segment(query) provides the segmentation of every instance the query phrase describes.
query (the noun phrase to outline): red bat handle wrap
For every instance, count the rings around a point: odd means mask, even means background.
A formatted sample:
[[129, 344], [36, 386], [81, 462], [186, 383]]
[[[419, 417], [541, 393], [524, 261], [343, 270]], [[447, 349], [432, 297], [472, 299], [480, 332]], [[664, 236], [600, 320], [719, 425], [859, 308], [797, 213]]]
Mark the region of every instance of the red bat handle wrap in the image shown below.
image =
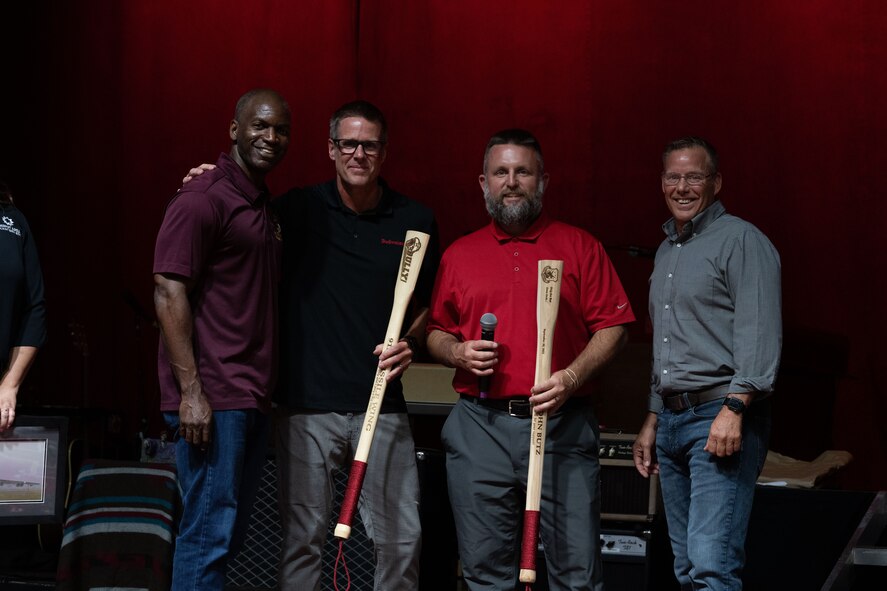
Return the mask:
[[[537, 540], [538, 540], [540, 514], [538, 510], [534, 511], [526, 510], [524, 516], [524, 522], [519, 566], [521, 570], [536, 571]], [[528, 582], [536, 582], [534, 581], [525, 581]]]
[[351, 466], [348, 482], [345, 491], [341, 510], [339, 518], [337, 522], [337, 529], [343, 526], [348, 528], [348, 533], [342, 537], [347, 538], [350, 534], [350, 528], [352, 524], [367, 467], [367, 463], [362, 461], [354, 460]]

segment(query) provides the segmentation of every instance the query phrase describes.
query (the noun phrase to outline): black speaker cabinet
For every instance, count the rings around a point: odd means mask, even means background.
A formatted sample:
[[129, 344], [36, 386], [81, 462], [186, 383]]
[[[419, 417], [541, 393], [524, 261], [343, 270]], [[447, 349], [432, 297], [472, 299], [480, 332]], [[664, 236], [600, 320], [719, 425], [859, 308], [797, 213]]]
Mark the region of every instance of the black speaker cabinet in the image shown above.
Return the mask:
[[[650, 575], [650, 531], [644, 524], [627, 522], [619, 523], [603, 523], [600, 538], [604, 586], [607, 591], [643, 591], [647, 589]], [[533, 586], [533, 591], [549, 591], [548, 576], [544, 555], [540, 547], [537, 557], [537, 581]]]
[[631, 447], [637, 434], [613, 433], [602, 432], [600, 438], [599, 454], [601, 467], [601, 521], [625, 521], [648, 522], [657, 514], [658, 500], [658, 477], [654, 474], [648, 479], [643, 478], [636, 470], [632, 457]]
[[[278, 589], [277, 577], [281, 546], [283, 542], [277, 500], [277, 467], [273, 454], [269, 454], [264, 468], [263, 477], [252, 515], [246, 541], [242, 550], [229, 566], [226, 587], [226, 591], [269, 591]], [[360, 516], [356, 513], [350, 538], [345, 541], [346, 560], [351, 582], [350, 591], [372, 591], [375, 568], [372, 542], [368, 538]], [[331, 515], [328, 536], [324, 548], [321, 577], [321, 590], [333, 591], [333, 571], [338, 550], [338, 540], [332, 535], [338, 516], [338, 508]], [[336, 495], [333, 506], [340, 507], [347, 483], [348, 471], [340, 471], [335, 476]], [[344, 573], [340, 571], [339, 577], [340, 587]]]
[[602, 521], [601, 547], [605, 588], [609, 591], [641, 591], [647, 589], [650, 570], [650, 530], [639, 523], [608, 524]]
[[[419, 589], [423, 591], [452, 590], [456, 588], [458, 565], [457, 543], [447, 490], [444, 453], [438, 450], [418, 448], [416, 455], [420, 486], [420, 516], [423, 534]], [[230, 591], [255, 591], [276, 590], [280, 549], [283, 542], [277, 502], [277, 470], [274, 455], [269, 452], [244, 547], [229, 567], [226, 589]], [[346, 560], [351, 580], [350, 591], [372, 591], [375, 571], [373, 543], [368, 538], [358, 512], [355, 517], [350, 538], [345, 543]], [[323, 591], [333, 591], [333, 572], [339, 541], [332, 535], [339, 512], [334, 509], [327, 541], [324, 547], [321, 581]], [[333, 507], [340, 507], [347, 483], [348, 471], [341, 471], [335, 475], [336, 496]], [[344, 572], [340, 569], [338, 579], [340, 589], [344, 588], [343, 582]]]

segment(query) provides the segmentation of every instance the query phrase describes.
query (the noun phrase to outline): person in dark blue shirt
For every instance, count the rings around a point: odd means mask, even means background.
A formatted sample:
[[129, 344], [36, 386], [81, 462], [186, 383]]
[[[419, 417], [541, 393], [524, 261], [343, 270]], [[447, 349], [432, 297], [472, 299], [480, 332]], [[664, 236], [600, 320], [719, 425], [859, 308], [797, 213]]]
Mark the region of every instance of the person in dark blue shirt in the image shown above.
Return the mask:
[[25, 217], [14, 205], [12, 195], [5, 183], [0, 182], [0, 432], [13, 427], [18, 391], [46, 337], [44, 287], [36, 245]]

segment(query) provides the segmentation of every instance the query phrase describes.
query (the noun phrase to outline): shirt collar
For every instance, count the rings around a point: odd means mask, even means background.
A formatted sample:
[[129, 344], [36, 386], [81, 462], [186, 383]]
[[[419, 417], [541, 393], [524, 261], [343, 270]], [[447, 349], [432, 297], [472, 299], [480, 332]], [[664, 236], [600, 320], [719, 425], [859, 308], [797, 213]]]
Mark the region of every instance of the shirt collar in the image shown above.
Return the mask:
[[528, 242], [535, 242], [544, 231], [551, 223], [550, 219], [543, 211], [525, 232], [517, 236], [513, 236], [502, 229], [495, 220], [491, 220], [489, 228], [495, 239], [501, 243], [504, 243], [512, 240], [516, 240]]
[[693, 236], [702, 232], [717, 219], [726, 213], [726, 209], [720, 200], [715, 200], [712, 204], [685, 224], [680, 236], [677, 232], [677, 228], [674, 218], [670, 219], [661, 227], [671, 242], [684, 242]]
[[256, 187], [239, 165], [229, 154], [223, 153], [219, 157], [217, 164], [232, 183], [243, 195], [251, 205], [258, 206], [263, 206], [270, 196], [266, 186]]
[[343, 204], [335, 179], [330, 181], [330, 190], [326, 192], [325, 199], [328, 207], [357, 215], [365, 216], [370, 215], [381, 215], [385, 214], [390, 215], [393, 211], [393, 194], [386, 181], [380, 177], [376, 180], [381, 190], [381, 197], [375, 208], [357, 214]]

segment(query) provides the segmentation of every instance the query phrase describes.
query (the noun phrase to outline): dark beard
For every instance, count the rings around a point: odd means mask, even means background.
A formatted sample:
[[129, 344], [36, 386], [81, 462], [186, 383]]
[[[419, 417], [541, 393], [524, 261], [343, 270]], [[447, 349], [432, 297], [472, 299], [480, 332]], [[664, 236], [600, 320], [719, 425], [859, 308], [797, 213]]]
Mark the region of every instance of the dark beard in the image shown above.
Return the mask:
[[505, 228], [515, 226], [528, 226], [541, 214], [542, 206], [543, 188], [539, 188], [533, 197], [524, 199], [518, 205], [506, 206], [504, 202], [493, 197], [488, 187], [484, 187], [484, 196], [486, 208], [491, 217], [501, 226]]

